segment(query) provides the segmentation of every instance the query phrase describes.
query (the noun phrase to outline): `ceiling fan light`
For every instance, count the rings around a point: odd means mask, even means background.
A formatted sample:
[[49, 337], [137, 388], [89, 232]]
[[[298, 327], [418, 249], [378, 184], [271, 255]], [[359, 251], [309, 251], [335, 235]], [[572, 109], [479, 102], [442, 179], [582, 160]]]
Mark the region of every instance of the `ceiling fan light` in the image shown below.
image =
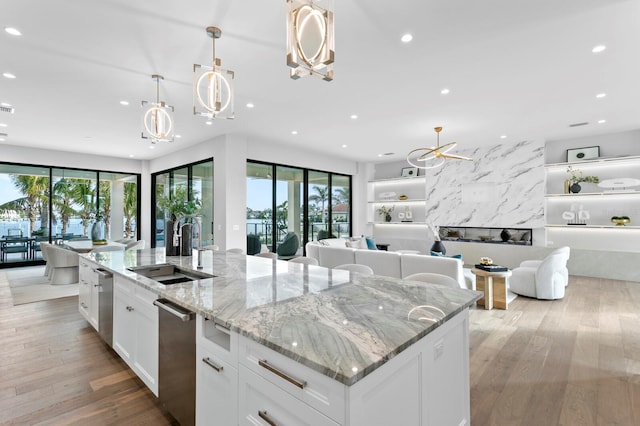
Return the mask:
[[412, 166], [422, 169], [430, 169], [439, 167], [443, 165], [446, 158], [472, 161], [471, 158], [456, 155], [446, 154], [450, 151], [458, 144], [455, 142], [451, 142], [441, 146], [439, 142], [439, 135], [443, 127], [436, 127], [435, 130], [437, 134], [437, 143], [436, 147], [422, 148], [418, 148], [410, 151], [406, 158], [408, 163]]

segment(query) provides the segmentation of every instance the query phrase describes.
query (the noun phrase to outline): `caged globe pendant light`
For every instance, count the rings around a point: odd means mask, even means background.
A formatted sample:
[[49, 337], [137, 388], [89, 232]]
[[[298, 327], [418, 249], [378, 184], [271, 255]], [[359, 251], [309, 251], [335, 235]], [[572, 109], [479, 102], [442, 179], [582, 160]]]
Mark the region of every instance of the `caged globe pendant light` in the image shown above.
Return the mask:
[[159, 94], [159, 81], [164, 79], [164, 76], [153, 74], [152, 78], [156, 80], [156, 102], [149, 102], [143, 100], [141, 104], [143, 109], [143, 122], [142, 139], [151, 139], [152, 144], [159, 142], [174, 142], [174, 130], [173, 117], [174, 107], [166, 105], [165, 101], [160, 101]]
[[407, 156], [407, 161], [411, 166], [423, 169], [429, 169], [438, 167], [444, 164], [446, 158], [472, 161], [471, 158], [450, 154], [447, 153], [456, 146], [457, 142], [451, 142], [441, 146], [439, 141], [439, 137], [442, 127], [435, 127], [434, 129], [437, 134], [437, 143], [436, 147], [413, 149]]
[[194, 115], [198, 115], [206, 117], [210, 119], [215, 118], [230, 119], [234, 119], [234, 72], [227, 70], [221, 69], [221, 60], [216, 58], [215, 49], [215, 41], [220, 38], [222, 33], [220, 29], [216, 27], [206, 27], [207, 35], [212, 38], [212, 43], [213, 47], [212, 52], [212, 66], [207, 66], [198, 64], [194, 64], [193, 69], [193, 86], [194, 104], [193, 108]]

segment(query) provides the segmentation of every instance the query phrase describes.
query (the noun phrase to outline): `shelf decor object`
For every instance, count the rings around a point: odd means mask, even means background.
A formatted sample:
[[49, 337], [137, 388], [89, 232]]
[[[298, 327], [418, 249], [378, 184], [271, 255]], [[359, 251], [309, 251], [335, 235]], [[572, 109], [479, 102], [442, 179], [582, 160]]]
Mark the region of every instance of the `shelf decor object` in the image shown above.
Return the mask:
[[406, 168], [402, 168], [401, 175], [401, 177], [413, 177], [418, 175], [418, 168], [416, 167], [404, 167]]
[[391, 222], [392, 216], [391, 218], [391, 213], [392, 213], [395, 207], [394, 206], [388, 207], [384, 205], [377, 209], [378, 214], [380, 215], [384, 218], [385, 222]]
[[630, 223], [630, 218], [627, 216], [615, 216], [611, 217], [611, 222], [615, 224], [617, 226], [624, 226], [629, 223]]
[[141, 104], [143, 111], [143, 128], [141, 136], [144, 139], [150, 139], [152, 144], [160, 142], [174, 142], [174, 132], [173, 117], [174, 107], [168, 105], [163, 101], [160, 100], [159, 93], [159, 81], [164, 79], [162, 75], [153, 74], [152, 79], [156, 80], [156, 102], [142, 101]]
[[427, 169], [436, 168], [443, 165], [446, 158], [472, 161], [471, 158], [450, 154], [447, 153], [458, 144], [455, 142], [451, 142], [441, 146], [439, 141], [439, 137], [442, 127], [435, 127], [434, 129], [437, 135], [437, 143], [436, 147], [424, 148], [418, 148], [411, 151], [407, 156], [407, 161], [410, 165], [420, 169]]
[[193, 114], [209, 118], [234, 119], [234, 72], [227, 70], [221, 69], [221, 60], [216, 58], [215, 45], [215, 41], [220, 38], [222, 33], [220, 29], [212, 26], [206, 28], [207, 35], [212, 38], [212, 66], [193, 64], [193, 94], [194, 101], [193, 110]]
[[584, 175], [581, 169], [573, 168], [570, 164], [567, 168], [567, 172], [570, 175], [568, 179], [571, 184], [569, 187], [570, 193], [579, 193], [582, 189], [579, 183], [584, 182], [597, 184], [600, 181], [598, 176], [584, 176]]
[[600, 155], [599, 151], [600, 147], [598, 146], [594, 146], [590, 147], [587, 147], [571, 149], [567, 149], [567, 162], [571, 162], [592, 159], [598, 158]]
[[333, 0], [322, 1], [323, 7], [318, 6], [313, 0], [287, 0], [287, 64], [290, 68], [290, 78], [295, 80], [307, 75], [311, 75], [321, 78], [325, 81], [333, 81], [334, 45], [334, 23]]
[[614, 179], [608, 179], [601, 181], [598, 185], [598, 187], [614, 190], [624, 190], [635, 187], [640, 185], [640, 179], [630, 178], [616, 178]]

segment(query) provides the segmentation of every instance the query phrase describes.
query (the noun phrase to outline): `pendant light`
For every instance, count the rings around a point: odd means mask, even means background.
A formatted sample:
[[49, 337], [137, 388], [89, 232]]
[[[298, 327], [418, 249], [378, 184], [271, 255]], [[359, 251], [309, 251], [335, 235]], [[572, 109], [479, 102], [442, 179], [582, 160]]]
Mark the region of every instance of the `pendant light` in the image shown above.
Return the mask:
[[472, 161], [471, 158], [450, 154], [447, 153], [456, 146], [457, 142], [451, 142], [441, 146], [439, 141], [439, 137], [442, 127], [435, 127], [434, 129], [437, 134], [437, 143], [436, 147], [424, 148], [419, 148], [411, 151], [407, 156], [407, 162], [414, 167], [425, 169], [435, 168], [444, 164], [446, 158]]
[[160, 101], [159, 92], [159, 81], [165, 78], [160, 75], [155, 74], [151, 76], [156, 82], [156, 102], [142, 101], [143, 115], [143, 123], [142, 138], [151, 140], [152, 144], [159, 142], [174, 142], [174, 126], [173, 117], [174, 107], [166, 105], [165, 101]]
[[215, 47], [216, 39], [221, 38], [222, 33], [220, 29], [216, 27], [207, 27], [206, 30], [207, 35], [212, 38], [212, 66], [194, 64], [193, 69], [193, 109], [194, 115], [198, 115], [206, 117], [210, 119], [215, 118], [230, 119], [234, 119], [234, 72], [227, 70], [221, 69], [221, 60], [216, 58]]
[[327, 7], [333, 6], [331, 0], [323, 0], [322, 4], [327, 8], [320, 7], [312, 0], [287, 0], [287, 64], [290, 68], [290, 78], [297, 79], [307, 75], [313, 75], [327, 81], [333, 80], [334, 46], [334, 12]]

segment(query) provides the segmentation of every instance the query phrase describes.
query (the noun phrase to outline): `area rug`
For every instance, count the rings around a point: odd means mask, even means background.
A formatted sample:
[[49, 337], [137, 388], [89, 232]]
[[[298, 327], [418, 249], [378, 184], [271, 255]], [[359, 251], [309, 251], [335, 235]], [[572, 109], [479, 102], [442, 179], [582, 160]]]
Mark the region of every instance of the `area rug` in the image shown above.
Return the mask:
[[65, 297], [78, 295], [79, 285], [78, 283], [66, 285], [51, 285], [44, 274], [45, 266], [35, 266], [31, 267], [17, 268], [5, 271], [12, 296], [13, 306], [17, 305]]

